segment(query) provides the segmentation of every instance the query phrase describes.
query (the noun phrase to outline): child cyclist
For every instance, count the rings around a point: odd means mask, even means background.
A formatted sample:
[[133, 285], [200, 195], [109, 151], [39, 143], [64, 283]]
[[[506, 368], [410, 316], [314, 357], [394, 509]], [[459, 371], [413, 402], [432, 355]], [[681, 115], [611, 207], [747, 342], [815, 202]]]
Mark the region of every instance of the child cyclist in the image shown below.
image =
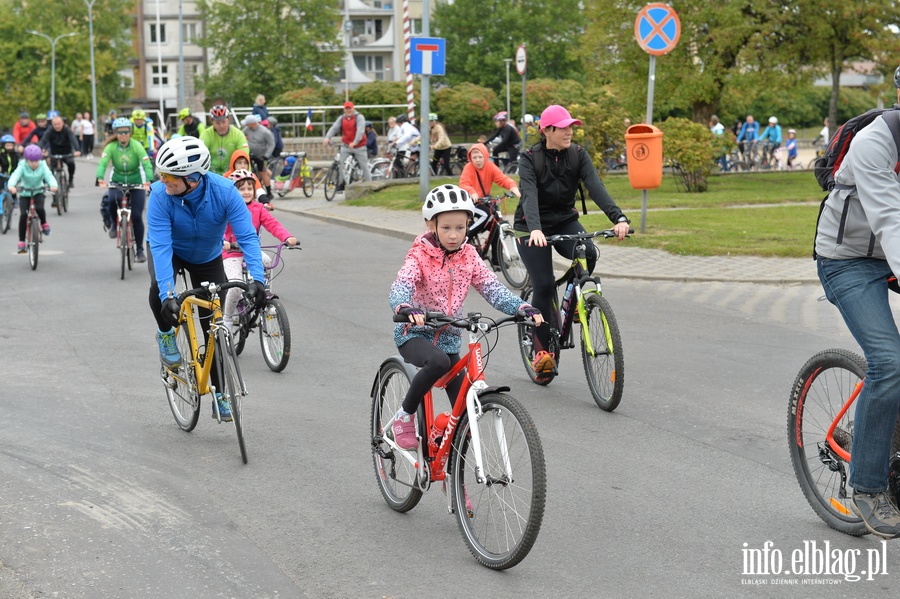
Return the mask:
[[488, 159], [490, 155], [486, 146], [481, 143], [474, 143], [467, 152], [468, 161], [465, 165], [460, 177], [459, 187], [466, 191], [475, 202], [476, 209], [474, 221], [470, 227], [469, 236], [473, 237], [482, 231], [490, 213], [490, 207], [477, 201], [481, 198], [490, 196], [494, 183], [514, 194], [517, 198], [521, 197], [520, 191], [515, 181], [503, 173], [500, 168]]
[[22, 185], [21, 193], [18, 193], [20, 211], [18, 253], [25, 254], [25, 237], [30, 199], [34, 198], [36, 211], [40, 220], [44, 235], [50, 236], [50, 226], [46, 219], [46, 213], [44, 207], [44, 191], [31, 191], [46, 184], [52, 193], [56, 192], [58, 184], [49, 167], [43, 159], [41, 148], [36, 145], [30, 145], [23, 150], [23, 160], [20, 162], [8, 181], [8, 190], [13, 196], [17, 196], [17, 186]]
[[[242, 169], [233, 172], [230, 176], [248, 208], [251, 214], [252, 223], [258, 235], [262, 226], [278, 239], [286, 243], [290, 246], [295, 246], [298, 242], [297, 238], [291, 235], [270, 212], [266, 209], [262, 203], [256, 201], [256, 189], [259, 184], [255, 177], [250, 171]], [[225, 272], [229, 280], [241, 280], [243, 254], [239, 249], [235, 249], [236, 239], [229, 223], [225, 230], [222, 256]], [[240, 289], [232, 289], [227, 292], [223, 309], [225, 320], [230, 329], [234, 332], [234, 313], [241, 294]], [[271, 262], [270, 257], [263, 253], [263, 262], [267, 267]]]
[[[439, 378], [460, 360], [461, 332], [456, 327], [446, 326], [437, 331], [423, 326], [425, 313], [429, 311], [462, 317], [464, 301], [471, 285], [495, 308], [509, 315], [520, 313], [539, 324], [543, 322], [540, 312], [509, 291], [485, 265], [474, 247], [466, 242], [468, 225], [474, 213], [474, 205], [468, 193], [455, 185], [445, 184], [432, 189], [427, 196], [422, 211], [429, 230], [416, 238], [390, 290], [389, 302], [394, 313], [408, 316], [409, 323], [395, 326], [394, 339], [401, 355], [406, 361], [420, 368], [413, 380], [393, 423], [392, 430], [395, 442], [403, 449], [414, 449], [418, 445], [414, 415], [425, 395]], [[455, 401], [462, 383], [461, 375], [448, 385], [446, 389], [451, 402]]]

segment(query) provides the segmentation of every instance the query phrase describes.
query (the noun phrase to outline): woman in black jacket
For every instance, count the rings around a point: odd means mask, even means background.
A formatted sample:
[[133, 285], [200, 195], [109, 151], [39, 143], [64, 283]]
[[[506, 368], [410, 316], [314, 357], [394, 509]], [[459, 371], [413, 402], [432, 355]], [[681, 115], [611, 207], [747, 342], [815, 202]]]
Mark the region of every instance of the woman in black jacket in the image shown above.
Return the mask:
[[[591, 198], [609, 218], [619, 239], [624, 239], [628, 233], [630, 221], [612, 199], [599, 177], [586, 151], [579, 146], [572, 144], [573, 126], [583, 124], [580, 120], [572, 118], [568, 111], [560, 105], [551, 105], [544, 110], [540, 119], [541, 141], [519, 157], [519, 167], [521, 198], [515, 214], [514, 230], [529, 234], [527, 242], [521, 237], [519, 252], [533, 283], [532, 305], [546, 315], [550, 313], [555, 286], [551, 248], [547, 245], [546, 236], [557, 234], [572, 234], [586, 232], [578, 219], [578, 211], [575, 205], [577, 189], [582, 182]], [[555, 369], [555, 357], [545, 351], [549, 338], [549, 325], [546, 321], [535, 332], [536, 353], [533, 366], [536, 373], [549, 372]], [[573, 258], [575, 241], [556, 243], [557, 252], [569, 259]], [[590, 243], [587, 248], [588, 270], [592, 272], [598, 257], [597, 247]]]

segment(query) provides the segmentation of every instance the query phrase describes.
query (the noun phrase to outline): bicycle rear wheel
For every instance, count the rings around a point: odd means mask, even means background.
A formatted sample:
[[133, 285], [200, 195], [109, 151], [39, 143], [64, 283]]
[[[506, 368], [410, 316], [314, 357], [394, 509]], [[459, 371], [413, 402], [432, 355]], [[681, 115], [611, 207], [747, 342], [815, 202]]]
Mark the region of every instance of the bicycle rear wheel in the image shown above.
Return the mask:
[[[620, 332], [609, 302], [603, 297], [592, 292], [585, 297], [585, 309], [588, 323], [582, 323], [583, 333], [581, 343], [582, 355], [585, 373], [592, 396], [599, 407], [605, 411], [613, 411], [621, 401], [624, 385], [624, 358]], [[587, 341], [591, 344], [589, 349]]]
[[[861, 356], [843, 349], [832, 349], [818, 352], [805, 363], [795, 379], [791, 390], [787, 419], [787, 432], [790, 455], [796, 478], [806, 499], [815, 512], [829, 527], [849, 535], [860, 536], [868, 533], [861, 519], [850, 508], [851, 493], [846, 489], [849, 465], [837, 456], [826, 441], [826, 434], [835, 417], [849, 398], [857, 385], [865, 376], [867, 364]], [[834, 439], [846, 452], [851, 450], [854, 423], [852, 407], [843, 417], [833, 434]], [[898, 436], [895, 428], [893, 451], [898, 451]]]
[[511, 226], [505, 222], [501, 222], [496, 236], [492, 244], [496, 263], [498, 264], [504, 277], [511, 287], [521, 289], [526, 283], [528, 272], [520, 256], [517, 237]]
[[176, 422], [182, 430], [189, 432], [193, 430], [198, 422], [200, 406], [200, 396], [197, 392], [194, 370], [191, 361], [192, 352], [188, 338], [186, 327], [182, 325], [176, 329], [176, 344], [182, 357], [182, 364], [176, 368], [161, 367], [161, 376], [165, 389], [168, 402]]
[[282, 372], [289, 361], [291, 346], [291, 336], [289, 322], [286, 309], [281, 301], [276, 298], [270, 298], [260, 315], [259, 326], [261, 348], [265, 362], [270, 369], [275, 372]]
[[[547, 386], [557, 375], [553, 373], [536, 373], [533, 368], [533, 361], [537, 352], [534, 341], [534, 329], [522, 324], [517, 325], [520, 353], [526, 372], [531, 380], [538, 385]], [[558, 367], [560, 361], [559, 324], [557, 303], [554, 297], [552, 313], [544, 316], [551, 329], [546, 350], [553, 355]], [[526, 285], [520, 296], [525, 302], [532, 303], [533, 289], [530, 285]]]
[[41, 241], [41, 226], [39, 218], [35, 217], [29, 219], [28, 234], [26, 240], [28, 244], [28, 253], [29, 263], [32, 270], [36, 270], [38, 265], [39, 253], [39, 248]]
[[[483, 414], [474, 424], [465, 413], [461, 419], [451, 450], [451, 490], [452, 504], [462, 536], [477, 561], [492, 569], [503, 570], [514, 566], [527, 556], [540, 532], [546, 497], [546, 473], [542, 445], [533, 421], [519, 402], [506, 394], [491, 393], [480, 396]], [[471, 429], [478, 426], [485, 480], [477, 481], [475, 456]]]
[[385, 433], [384, 424], [391, 420], [400, 408], [410, 384], [406, 371], [398, 363], [390, 362], [381, 367], [373, 390], [370, 433], [375, 474], [380, 491], [390, 508], [398, 512], [406, 512], [414, 508], [419, 502], [423, 493], [417, 484], [417, 471], [409, 461], [400, 456], [383, 440]]
[[327, 173], [324, 184], [324, 194], [327, 201], [331, 201], [336, 195], [340, 175], [337, 165], [332, 165]]
[[14, 209], [14, 203], [12, 196], [9, 192], [3, 192], [2, 197], [2, 201], [3, 213], [0, 217], [0, 231], [2, 234], [6, 234], [10, 228], [12, 220], [12, 216]]
[[222, 399], [228, 403], [231, 411], [233, 423], [236, 431], [242, 462], [247, 465], [248, 461], [244, 437], [244, 433], [242, 409], [242, 398], [245, 393], [242, 379], [230, 335], [224, 329], [220, 329], [217, 333], [215, 350], [218, 364], [221, 389], [217, 390], [222, 393]]

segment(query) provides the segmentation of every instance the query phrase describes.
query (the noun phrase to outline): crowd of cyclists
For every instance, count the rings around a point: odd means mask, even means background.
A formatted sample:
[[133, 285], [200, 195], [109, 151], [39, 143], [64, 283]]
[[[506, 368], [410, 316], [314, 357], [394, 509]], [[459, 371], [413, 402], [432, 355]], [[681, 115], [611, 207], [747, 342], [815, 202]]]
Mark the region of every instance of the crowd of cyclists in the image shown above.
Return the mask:
[[[709, 123], [709, 129], [715, 135], [721, 137], [728, 135], [736, 144], [736, 151], [731, 155], [724, 149], [716, 158], [720, 170], [724, 172], [735, 170], [788, 170], [802, 167], [799, 163], [794, 164], [798, 158], [799, 143], [796, 129], [788, 128], [785, 133], [776, 116], [770, 116], [764, 128], [752, 115], [747, 115], [744, 121], [737, 120], [730, 130], [726, 129], [717, 116], [713, 114]], [[829, 140], [829, 123], [826, 117], [819, 135], [813, 142], [814, 146], [824, 150]]]

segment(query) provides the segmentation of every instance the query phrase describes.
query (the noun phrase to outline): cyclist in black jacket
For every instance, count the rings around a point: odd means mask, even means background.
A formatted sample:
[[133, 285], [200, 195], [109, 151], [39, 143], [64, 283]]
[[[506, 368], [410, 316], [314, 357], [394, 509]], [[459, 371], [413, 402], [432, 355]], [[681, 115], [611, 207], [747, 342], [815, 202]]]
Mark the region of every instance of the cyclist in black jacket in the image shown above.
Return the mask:
[[494, 115], [493, 120], [496, 128], [492, 134], [483, 142], [489, 147], [493, 147], [492, 155], [496, 165], [498, 156], [502, 152], [507, 152], [511, 165], [517, 161], [521, 139], [517, 130], [507, 122], [508, 116], [505, 110]]
[[80, 144], [74, 133], [64, 122], [62, 117], [57, 116], [52, 119], [50, 128], [48, 128], [41, 138], [39, 145], [46, 156], [51, 154], [56, 155], [70, 155], [63, 159], [68, 168], [69, 180], [69, 188], [74, 187], [75, 162], [73, 156], [77, 157], [81, 155], [80, 148]]
[[[519, 161], [521, 199], [515, 213], [514, 230], [529, 234], [527, 241], [521, 236], [519, 249], [522, 260], [531, 278], [534, 291], [531, 305], [545, 314], [550, 314], [555, 286], [551, 248], [547, 245], [546, 236], [557, 234], [573, 234], [586, 232], [578, 219], [578, 211], [575, 205], [577, 189], [582, 182], [592, 200], [602, 209], [614, 225], [614, 230], [621, 241], [628, 234], [630, 221], [612, 199], [599, 177], [586, 151], [572, 142], [573, 126], [583, 124], [580, 120], [574, 119], [563, 106], [551, 105], [545, 109], [540, 118], [541, 142], [523, 153]], [[555, 357], [545, 351], [549, 340], [549, 325], [545, 323], [535, 329], [536, 354], [533, 366], [536, 373], [549, 372], [555, 368]], [[557, 252], [569, 259], [574, 258], [574, 241], [555, 243]], [[590, 243], [587, 248], [588, 271], [592, 272], [598, 257], [597, 247]], [[541, 172], [537, 172], [535, 158], [538, 153], [543, 154], [537, 162]]]

